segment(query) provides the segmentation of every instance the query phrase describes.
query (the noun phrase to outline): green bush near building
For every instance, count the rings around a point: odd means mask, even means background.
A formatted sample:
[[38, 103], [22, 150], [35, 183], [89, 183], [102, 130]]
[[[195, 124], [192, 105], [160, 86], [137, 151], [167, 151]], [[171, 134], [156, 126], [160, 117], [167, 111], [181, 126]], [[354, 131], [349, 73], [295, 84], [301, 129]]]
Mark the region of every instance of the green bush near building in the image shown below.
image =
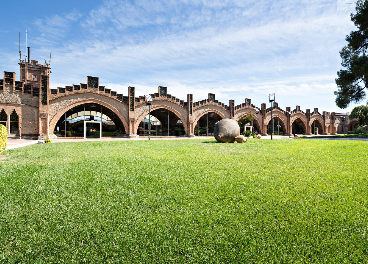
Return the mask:
[[0, 163], [0, 263], [192, 263], [366, 263], [368, 255], [368, 186], [366, 154], [368, 150], [368, 141], [307, 139], [293, 140], [261, 140], [249, 138], [246, 144], [219, 144], [214, 140], [152, 140], [37, 144], [19, 149], [9, 150]]
[[6, 148], [8, 143], [7, 136], [8, 136], [6, 127], [4, 125], [0, 124], [0, 155]]

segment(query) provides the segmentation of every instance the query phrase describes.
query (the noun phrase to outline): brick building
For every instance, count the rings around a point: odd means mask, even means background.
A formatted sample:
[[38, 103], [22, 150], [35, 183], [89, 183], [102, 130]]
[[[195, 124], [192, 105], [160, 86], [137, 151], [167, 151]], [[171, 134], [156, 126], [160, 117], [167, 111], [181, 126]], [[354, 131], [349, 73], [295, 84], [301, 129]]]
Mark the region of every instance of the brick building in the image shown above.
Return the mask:
[[[15, 137], [54, 137], [107, 137], [120, 136], [135, 137], [148, 134], [148, 114], [149, 110], [145, 96], [136, 96], [134, 87], [128, 87], [126, 96], [100, 85], [98, 77], [88, 76], [86, 82], [62, 87], [50, 88], [50, 65], [46, 63], [42, 65], [36, 61], [20, 61], [20, 79], [16, 82], [16, 72], [4, 72], [4, 77], [0, 81], [0, 123], [7, 127], [9, 135]], [[215, 94], [209, 93], [208, 98], [195, 102], [193, 94], [188, 94], [186, 100], [182, 100], [168, 93], [167, 87], [159, 86], [157, 93], [151, 93], [151, 135], [170, 136], [185, 136], [208, 135], [212, 133], [215, 123], [224, 118], [239, 120], [242, 116], [250, 114], [255, 118], [253, 125], [256, 131], [264, 136], [270, 132], [271, 108], [267, 108], [265, 103], [259, 108], [253, 105], [250, 99], [245, 98], [244, 103], [237, 105], [231, 99], [227, 105], [215, 99]], [[275, 102], [273, 113], [275, 132], [286, 135], [293, 134], [331, 134], [342, 133], [355, 128], [358, 124], [357, 120], [349, 120], [347, 115], [327, 112], [320, 113], [316, 107], [312, 112], [308, 108], [304, 113], [298, 105], [293, 111], [289, 106], [284, 111]]]

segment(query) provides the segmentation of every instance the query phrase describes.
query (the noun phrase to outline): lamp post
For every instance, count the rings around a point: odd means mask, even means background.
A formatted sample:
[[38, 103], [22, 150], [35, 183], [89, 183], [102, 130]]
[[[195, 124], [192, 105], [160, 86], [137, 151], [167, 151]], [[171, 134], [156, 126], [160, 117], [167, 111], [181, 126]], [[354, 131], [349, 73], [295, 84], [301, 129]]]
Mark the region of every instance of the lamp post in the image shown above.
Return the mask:
[[342, 119], [342, 126], [344, 137], [345, 135], [345, 128], [344, 130], [345, 117], [344, 116], [340, 119]]
[[273, 94], [269, 94], [269, 101], [271, 104], [271, 139], [272, 141], [274, 127], [273, 112], [273, 105], [275, 104], [273, 104], [275, 100], [275, 93], [271, 93]]
[[148, 139], [150, 140], [151, 123], [150, 118], [150, 108], [152, 104], [152, 102], [151, 104], [152, 99], [150, 95], [146, 95], [146, 98], [147, 104], [149, 107], [149, 128], [148, 126], [149, 134], [148, 132], [149, 136]]

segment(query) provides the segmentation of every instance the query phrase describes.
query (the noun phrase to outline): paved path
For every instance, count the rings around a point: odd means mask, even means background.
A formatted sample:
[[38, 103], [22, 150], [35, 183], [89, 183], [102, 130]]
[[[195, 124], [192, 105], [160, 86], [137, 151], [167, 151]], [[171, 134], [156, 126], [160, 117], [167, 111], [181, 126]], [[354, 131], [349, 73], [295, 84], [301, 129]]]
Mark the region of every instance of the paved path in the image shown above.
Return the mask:
[[[53, 143], [72, 142], [77, 142], [100, 141], [118, 141], [141, 140], [148, 140], [148, 137], [140, 137], [136, 138], [106, 138], [86, 139], [78, 138], [80, 139], [70, 138], [61, 138], [52, 140]], [[23, 147], [34, 144], [38, 144], [38, 140], [22, 139], [8, 139], [8, 145], [6, 149], [7, 150]], [[213, 136], [203, 136], [197, 137], [151, 137], [151, 140], [180, 140], [201, 139], [213, 139]], [[331, 138], [323, 137], [319, 138], [321, 139], [334, 140], [355, 140], [368, 141], [368, 138], [343, 138], [329, 137]], [[293, 139], [288, 136], [273, 136], [273, 139]], [[271, 139], [271, 136], [263, 136], [262, 139]], [[309, 139], [317, 139], [315, 137]]]
[[[140, 140], [148, 140], [148, 137], [140, 137], [138, 138], [98, 138], [94, 139], [70, 138], [65, 138], [53, 139], [52, 141], [53, 143], [72, 142], [80, 142], [101, 141], [119, 141]], [[24, 139], [8, 139], [8, 144], [6, 150], [8, 150], [23, 147], [34, 144], [36, 144], [40, 141], [36, 140]], [[208, 137], [151, 137], [151, 140], [182, 140], [199, 139], [197, 138], [206, 139], [213, 139], [213, 135]]]
[[34, 144], [38, 143], [38, 140], [19, 139], [18, 139], [8, 139], [8, 144], [6, 150], [18, 148], [23, 147]]

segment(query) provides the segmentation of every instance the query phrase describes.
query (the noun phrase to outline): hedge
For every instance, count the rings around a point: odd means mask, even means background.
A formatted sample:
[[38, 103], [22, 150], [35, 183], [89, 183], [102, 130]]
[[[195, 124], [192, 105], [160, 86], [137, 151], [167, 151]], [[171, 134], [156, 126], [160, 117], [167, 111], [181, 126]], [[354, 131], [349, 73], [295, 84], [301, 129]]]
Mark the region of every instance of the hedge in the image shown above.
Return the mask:
[[7, 138], [7, 130], [5, 126], [1, 124], [0, 125], [0, 154], [6, 149], [8, 141]]

